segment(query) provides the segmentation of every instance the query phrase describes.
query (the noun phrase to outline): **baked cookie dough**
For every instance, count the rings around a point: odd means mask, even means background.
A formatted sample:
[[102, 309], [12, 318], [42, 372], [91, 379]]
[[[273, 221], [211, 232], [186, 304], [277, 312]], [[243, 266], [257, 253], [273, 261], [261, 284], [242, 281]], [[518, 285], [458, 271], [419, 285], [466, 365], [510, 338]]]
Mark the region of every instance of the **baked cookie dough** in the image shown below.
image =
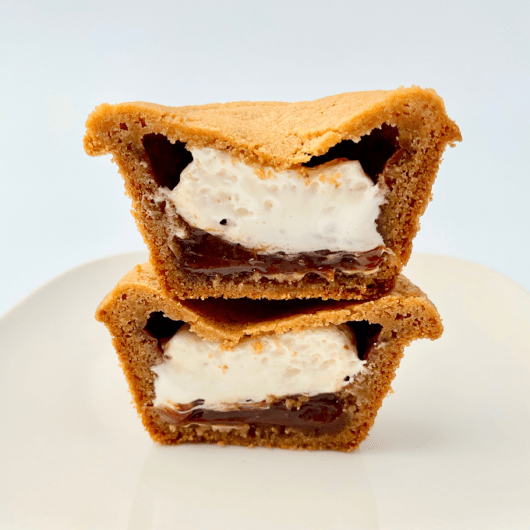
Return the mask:
[[371, 299], [390, 291], [412, 250], [412, 241], [419, 228], [419, 220], [431, 197], [431, 190], [445, 147], [462, 139], [457, 125], [447, 117], [442, 99], [433, 91], [415, 87], [395, 90], [348, 93], [304, 103], [245, 102], [174, 108], [140, 102], [100, 106], [89, 116], [84, 144], [89, 155], [112, 154], [125, 181], [125, 188], [133, 203], [133, 214], [148, 246], [151, 261], [166, 291], [180, 298], [202, 298], [206, 297], [288, 299], [292, 298]]
[[153, 440], [166, 444], [197, 442], [286, 448], [352, 450], [367, 436], [383, 399], [387, 394], [406, 345], [418, 338], [436, 339], [442, 334], [442, 327], [438, 312], [422, 291], [400, 275], [392, 292], [377, 300], [365, 302], [308, 300], [266, 300], [232, 299], [180, 300], [167, 296], [160, 286], [152, 266], [148, 264], [139, 265], [124, 277], [100, 304], [95, 317], [109, 329], [139, 415]]

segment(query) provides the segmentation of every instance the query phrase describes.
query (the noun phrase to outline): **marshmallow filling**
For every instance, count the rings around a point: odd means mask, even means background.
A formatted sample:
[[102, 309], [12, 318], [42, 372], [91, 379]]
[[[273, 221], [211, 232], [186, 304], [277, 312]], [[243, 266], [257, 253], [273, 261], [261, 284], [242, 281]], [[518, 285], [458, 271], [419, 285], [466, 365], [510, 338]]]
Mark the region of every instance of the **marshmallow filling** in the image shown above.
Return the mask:
[[397, 128], [384, 124], [356, 142], [345, 140], [334, 146], [325, 154], [313, 157], [299, 169], [275, 172], [270, 168], [261, 168], [247, 165], [225, 152], [206, 148], [187, 148], [184, 142], [171, 143], [163, 134], [144, 135], [143, 143], [158, 189], [155, 198], [160, 208], [166, 214], [168, 243], [176, 258], [178, 267], [184, 272], [206, 275], [243, 276], [257, 274], [272, 277], [315, 274], [331, 281], [336, 273], [349, 274], [375, 271], [384, 261], [387, 250], [377, 229], [380, 207], [386, 200], [377, 185], [379, 176], [390, 158], [399, 149]]
[[266, 427], [290, 428], [314, 434], [336, 434], [344, 428], [348, 421], [348, 388], [353, 382], [356, 375], [363, 372], [370, 355], [377, 343], [382, 326], [363, 321], [282, 334], [243, 338], [237, 346], [227, 350], [221, 349], [217, 343], [204, 340], [189, 330], [189, 325], [169, 319], [163, 313], [157, 312], [150, 315], [144, 331], [158, 340], [159, 347], [165, 353], [165, 361], [150, 368], [156, 374], [154, 383], [156, 396], [153, 404], [161, 419], [171, 425], [182, 426], [193, 424], [249, 428]]

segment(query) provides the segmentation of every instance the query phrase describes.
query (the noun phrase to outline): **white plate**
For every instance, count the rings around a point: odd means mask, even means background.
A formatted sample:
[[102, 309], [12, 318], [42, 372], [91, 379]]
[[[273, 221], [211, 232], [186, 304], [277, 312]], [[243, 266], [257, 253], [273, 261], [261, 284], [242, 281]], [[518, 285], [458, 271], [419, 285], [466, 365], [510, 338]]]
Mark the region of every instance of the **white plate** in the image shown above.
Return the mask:
[[396, 393], [386, 399], [368, 439], [352, 454], [195, 446], [162, 447], [152, 444], [137, 418], [106, 329], [92, 318], [97, 304], [127, 270], [147, 257], [141, 252], [98, 260], [62, 275], [27, 298], [0, 321], [0, 528], [12, 529], [229, 529], [460, 529], [523, 529], [530, 525], [530, 295], [512, 281], [484, 267], [454, 258], [415, 254], [407, 270], [409, 277], [426, 291], [439, 308], [446, 328], [443, 338], [435, 342], [418, 341], [408, 349], [393, 386]]

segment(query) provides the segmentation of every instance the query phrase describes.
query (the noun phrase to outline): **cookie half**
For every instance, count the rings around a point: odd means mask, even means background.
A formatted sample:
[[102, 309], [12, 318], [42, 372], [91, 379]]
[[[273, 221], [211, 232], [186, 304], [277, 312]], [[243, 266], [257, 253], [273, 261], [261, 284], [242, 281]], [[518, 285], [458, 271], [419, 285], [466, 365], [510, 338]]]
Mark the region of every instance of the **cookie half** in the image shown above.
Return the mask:
[[287, 299], [296, 298], [370, 299], [389, 291], [410, 255], [420, 219], [431, 197], [431, 190], [445, 147], [462, 139], [457, 125], [447, 117], [442, 99], [434, 91], [415, 88], [342, 94], [310, 102], [288, 103], [273, 102], [257, 103], [246, 102], [174, 108], [139, 102], [100, 106], [89, 116], [84, 144], [88, 155], [112, 154], [125, 181], [125, 188], [133, 203], [133, 214], [149, 248], [151, 260], [166, 290], [179, 298], [202, 298], [206, 297]]
[[401, 275], [393, 290], [383, 298], [365, 303], [342, 301], [303, 300], [269, 301], [238, 299], [177, 300], [167, 296], [160, 286], [150, 264], [142, 264], [126, 275], [98, 307], [96, 318], [108, 327], [141, 419], [152, 440], [167, 444], [198, 442], [286, 448], [352, 450], [366, 437], [393, 379], [406, 345], [418, 338], [437, 339], [442, 333], [441, 321], [435, 307], [422, 292]]

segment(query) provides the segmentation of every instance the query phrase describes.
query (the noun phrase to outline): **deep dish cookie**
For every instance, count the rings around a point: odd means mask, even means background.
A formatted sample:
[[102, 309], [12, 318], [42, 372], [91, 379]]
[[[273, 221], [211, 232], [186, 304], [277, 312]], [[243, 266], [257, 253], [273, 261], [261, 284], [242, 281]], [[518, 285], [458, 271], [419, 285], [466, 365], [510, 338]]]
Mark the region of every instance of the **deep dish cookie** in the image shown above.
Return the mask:
[[100, 106], [89, 116], [84, 144], [88, 155], [112, 154], [125, 180], [126, 190], [133, 202], [133, 214], [148, 246], [151, 260], [166, 291], [182, 298], [202, 298], [206, 297], [287, 299], [292, 298], [371, 299], [390, 291], [412, 250], [412, 241], [419, 228], [419, 220], [431, 197], [431, 190], [445, 147], [462, 139], [457, 125], [447, 117], [442, 99], [432, 90], [416, 88], [343, 94], [309, 102], [287, 103], [228, 103], [174, 108], [140, 102]]
[[138, 411], [146, 429], [154, 441], [170, 444], [197, 442], [289, 448], [352, 450], [366, 437], [393, 379], [406, 345], [418, 338], [436, 339], [442, 334], [442, 327], [438, 312], [422, 291], [400, 276], [393, 290], [383, 298], [367, 302], [304, 300], [273, 301], [237, 299], [178, 300], [170, 297], [161, 289], [150, 263], [136, 267], [121, 280], [98, 307], [96, 318], [108, 327]]

